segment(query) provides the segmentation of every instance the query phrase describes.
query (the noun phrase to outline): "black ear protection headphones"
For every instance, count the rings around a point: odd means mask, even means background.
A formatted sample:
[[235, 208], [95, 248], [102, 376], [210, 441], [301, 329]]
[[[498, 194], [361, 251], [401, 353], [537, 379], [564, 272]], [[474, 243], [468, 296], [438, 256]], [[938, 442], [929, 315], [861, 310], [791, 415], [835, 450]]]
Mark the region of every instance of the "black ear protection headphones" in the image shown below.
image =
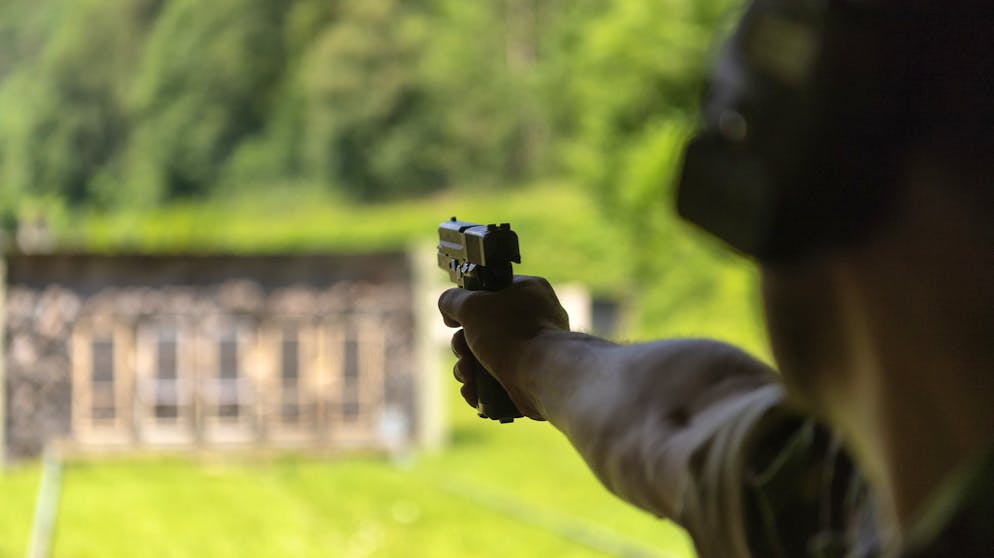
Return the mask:
[[685, 151], [677, 199], [678, 214], [743, 252], [764, 262], [795, 258], [818, 248], [857, 238], [883, 214], [897, 169], [897, 155], [914, 132], [917, 97], [928, 93], [917, 93], [914, 54], [930, 20], [925, 13], [897, 7], [885, 8], [866, 0], [755, 0], [746, 10], [736, 30], [719, 54], [703, 111], [703, 125]]

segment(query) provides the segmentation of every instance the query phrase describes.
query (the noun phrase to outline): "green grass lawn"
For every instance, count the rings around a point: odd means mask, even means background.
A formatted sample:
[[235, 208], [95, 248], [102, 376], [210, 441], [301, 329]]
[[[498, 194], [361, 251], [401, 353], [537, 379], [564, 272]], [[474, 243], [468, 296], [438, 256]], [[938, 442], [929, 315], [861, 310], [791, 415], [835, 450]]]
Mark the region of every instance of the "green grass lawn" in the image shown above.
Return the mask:
[[[520, 420], [510, 426], [477, 419], [470, 408], [452, 403], [452, 443], [440, 453], [420, 456], [405, 466], [377, 456], [327, 459], [281, 456], [249, 460], [152, 457], [68, 462], [65, 467], [53, 556], [74, 558], [153, 557], [463, 557], [596, 557], [627, 552], [629, 556], [692, 557], [687, 538], [673, 526], [623, 504], [604, 491], [560, 434], [546, 424]], [[38, 476], [36, 467], [26, 466], [0, 475], [0, 557], [24, 555]]]
[[23, 556], [30, 533], [34, 503], [39, 477], [39, 467], [32, 465], [24, 465], [0, 471], [0, 557], [5, 558]]

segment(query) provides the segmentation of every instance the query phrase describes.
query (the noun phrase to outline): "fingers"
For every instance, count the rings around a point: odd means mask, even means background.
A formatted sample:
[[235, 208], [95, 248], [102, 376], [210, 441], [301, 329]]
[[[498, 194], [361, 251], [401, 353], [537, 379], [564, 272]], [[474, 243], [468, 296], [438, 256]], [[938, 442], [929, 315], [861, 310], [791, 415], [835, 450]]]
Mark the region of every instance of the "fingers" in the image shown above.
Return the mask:
[[[462, 396], [470, 406], [476, 407], [478, 399], [476, 388], [475, 371], [478, 365], [466, 346], [464, 346], [465, 342], [460, 330], [453, 338], [453, 350], [459, 358], [453, 368], [453, 375], [456, 380], [463, 384], [459, 390]], [[461, 353], [457, 351], [455, 347], [461, 344], [463, 345]], [[462, 341], [457, 343], [457, 338]]]
[[465, 333], [464, 330], [460, 329], [453, 334], [450, 344], [450, 349], [456, 357], [470, 356], [472, 354], [465, 337]]
[[460, 393], [469, 406], [476, 408], [478, 404], [478, 396], [476, 390], [475, 384], [463, 384], [460, 389]]
[[475, 380], [474, 371], [478, 365], [476, 361], [472, 356], [459, 358], [453, 367], [453, 375], [455, 379], [461, 383], [473, 383]]

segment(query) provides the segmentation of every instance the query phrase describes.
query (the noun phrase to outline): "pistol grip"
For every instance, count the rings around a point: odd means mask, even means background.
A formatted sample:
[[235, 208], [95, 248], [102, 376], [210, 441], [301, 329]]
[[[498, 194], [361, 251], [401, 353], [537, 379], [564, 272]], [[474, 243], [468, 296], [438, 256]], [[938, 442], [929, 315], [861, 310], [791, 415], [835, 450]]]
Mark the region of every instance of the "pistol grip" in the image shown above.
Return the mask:
[[502, 423], [508, 423], [523, 416], [513, 403], [504, 389], [494, 377], [478, 362], [474, 362], [473, 372], [478, 396], [477, 409], [479, 417], [498, 420]]

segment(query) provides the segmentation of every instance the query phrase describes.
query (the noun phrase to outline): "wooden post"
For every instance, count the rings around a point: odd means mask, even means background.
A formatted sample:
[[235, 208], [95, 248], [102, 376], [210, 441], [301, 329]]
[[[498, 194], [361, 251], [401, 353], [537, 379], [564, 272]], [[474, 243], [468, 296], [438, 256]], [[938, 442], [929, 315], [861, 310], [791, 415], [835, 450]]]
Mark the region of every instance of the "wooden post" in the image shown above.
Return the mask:
[[48, 558], [51, 553], [51, 545], [58, 512], [58, 505], [61, 487], [62, 463], [58, 450], [49, 445], [44, 452], [43, 465], [32, 528], [27, 554], [27, 558]]
[[437, 450], [444, 444], [446, 436], [445, 400], [443, 396], [441, 355], [445, 343], [439, 343], [437, 331], [444, 327], [437, 309], [437, 296], [445, 287], [443, 280], [445, 274], [436, 267], [437, 251], [433, 244], [419, 244], [408, 251], [413, 282], [412, 297], [415, 331], [416, 377], [414, 381], [415, 389], [415, 413], [414, 422], [417, 445], [422, 449]]

